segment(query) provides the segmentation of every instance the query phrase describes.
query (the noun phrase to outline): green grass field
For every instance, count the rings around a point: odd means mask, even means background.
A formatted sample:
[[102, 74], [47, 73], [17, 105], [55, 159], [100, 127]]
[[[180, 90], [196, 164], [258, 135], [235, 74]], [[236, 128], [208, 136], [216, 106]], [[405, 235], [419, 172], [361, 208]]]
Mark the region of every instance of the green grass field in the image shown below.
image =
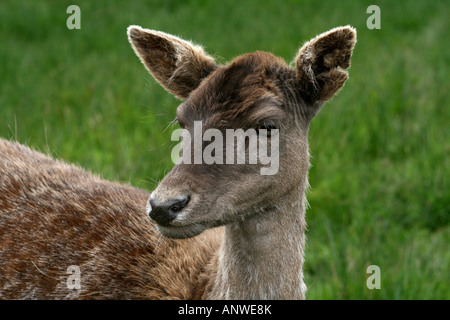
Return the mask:
[[[164, 31], [203, 44], [208, 52], [224, 63], [241, 54], [257, 50], [269, 51], [291, 62], [302, 43], [318, 34], [336, 26], [350, 24], [358, 30], [358, 41], [353, 55], [350, 78], [342, 91], [330, 101], [313, 121], [310, 128], [311, 162], [307, 243], [305, 267], [308, 299], [450, 299], [450, 136], [449, 73], [450, 57], [449, 26], [450, 6], [449, 1], [247, 1], [105, 1], [32, 1], [2, 0], [0, 4], [0, 136], [16, 140], [71, 163], [76, 163], [108, 179], [123, 181], [150, 191], [171, 167], [171, 127], [178, 101], [162, 89], [145, 70], [131, 49], [126, 36], [126, 27], [131, 24]], [[81, 30], [68, 30], [66, 9], [72, 3], [81, 7]], [[381, 9], [381, 30], [368, 30], [366, 7], [376, 3]], [[366, 267], [377, 264], [381, 271], [381, 289], [368, 290]]]

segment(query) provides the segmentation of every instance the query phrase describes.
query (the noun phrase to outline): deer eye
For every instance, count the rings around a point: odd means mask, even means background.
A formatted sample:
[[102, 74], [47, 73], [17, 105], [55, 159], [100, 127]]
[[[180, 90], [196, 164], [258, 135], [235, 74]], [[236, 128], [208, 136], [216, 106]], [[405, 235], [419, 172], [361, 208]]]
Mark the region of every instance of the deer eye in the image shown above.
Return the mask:
[[257, 123], [256, 130], [258, 135], [261, 129], [262, 130], [267, 130], [267, 136], [270, 137], [272, 132], [271, 130], [279, 130], [280, 128], [279, 124], [273, 121], [263, 121], [265, 122]]

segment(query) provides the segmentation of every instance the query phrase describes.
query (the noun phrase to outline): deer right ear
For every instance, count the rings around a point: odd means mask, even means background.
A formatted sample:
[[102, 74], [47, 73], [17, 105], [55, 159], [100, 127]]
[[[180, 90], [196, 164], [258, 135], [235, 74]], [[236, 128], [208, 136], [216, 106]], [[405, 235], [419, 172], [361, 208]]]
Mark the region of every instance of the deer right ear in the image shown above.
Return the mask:
[[305, 97], [312, 103], [319, 102], [325, 102], [334, 96], [343, 86], [348, 77], [348, 73], [344, 69], [350, 68], [350, 61], [356, 40], [356, 30], [349, 26], [335, 28], [320, 35], [305, 44], [300, 50], [295, 60], [297, 75], [297, 81], [303, 92]]
[[146, 68], [163, 87], [180, 99], [186, 99], [193, 90], [197, 88], [201, 81], [208, 75], [218, 67], [213, 58], [206, 54], [201, 47], [179, 38], [159, 31], [144, 29], [138, 26], [129, 26], [127, 32], [128, 38], [134, 50]]

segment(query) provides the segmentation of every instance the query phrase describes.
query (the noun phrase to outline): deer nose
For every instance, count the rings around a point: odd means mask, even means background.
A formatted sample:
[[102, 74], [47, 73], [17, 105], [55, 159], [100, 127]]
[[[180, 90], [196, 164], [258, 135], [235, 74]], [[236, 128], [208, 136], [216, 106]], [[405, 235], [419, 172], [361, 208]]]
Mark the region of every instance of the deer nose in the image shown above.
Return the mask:
[[154, 220], [157, 223], [162, 226], [170, 226], [170, 224], [178, 215], [188, 204], [190, 200], [189, 196], [168, 200], [164, 203], [160, 203], [151, 198], [149, 200], [149, 207], [147, 212], [150, 218]]

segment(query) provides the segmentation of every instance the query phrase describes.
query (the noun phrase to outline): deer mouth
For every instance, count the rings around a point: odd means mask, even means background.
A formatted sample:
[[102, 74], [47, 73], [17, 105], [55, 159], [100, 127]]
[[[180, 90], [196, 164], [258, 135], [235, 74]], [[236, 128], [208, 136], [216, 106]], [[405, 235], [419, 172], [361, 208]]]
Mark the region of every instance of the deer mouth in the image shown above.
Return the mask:
[[162, 225], [158, 223], [155, 224], [162, 235], [168, 238], [177, 239], [182, 239], [191, 238], [199, 235], [203, 232], [209, 229], [221, 226], [225, 224], [222, 219], [213, 219], [209, 218], [193, 221], [192, 216], [198, 209], [189, 208], [191, 210], [184, 211], [179, 217], [170, 223]]
[[218, 213], [223, 213], [223, 208], [217, 204], [217, 199], [221, 196], [217, 194], [215, 198], [206, 200], [200, 195], [190, 192], [176, 192], [177, 196], [173, 196], [168, 200], [164, 200], [168, 197], [163, 193], [159, 193], [156, 189], [151, 195], [147, 203], [146, 211], [147, 215], [157, 228], [160, 233], [167, 238], [178, 239], [183, 239], [195, 237], [208, 229], [217, 227], [225, 224], [222, 218], [217, 219]]
[[168, 238], [177, 239], [182, 239], [191, 238], [196, 236], [200, 234], [208, 228], [204, 223], [192, 223], [184, 226], [180, 225], [176, 226], [170, 225], [172, 226], [167, 226], [157, 225], [158, 230], [160, 231], [162, 235]]

